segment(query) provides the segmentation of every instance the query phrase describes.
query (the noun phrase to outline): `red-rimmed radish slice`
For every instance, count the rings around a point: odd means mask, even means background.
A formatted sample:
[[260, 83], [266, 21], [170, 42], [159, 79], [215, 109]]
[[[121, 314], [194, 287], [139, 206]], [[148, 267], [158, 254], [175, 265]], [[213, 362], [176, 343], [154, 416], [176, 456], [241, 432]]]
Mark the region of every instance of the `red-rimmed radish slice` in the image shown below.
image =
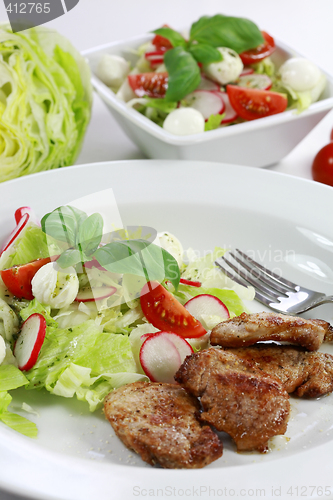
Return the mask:
[[21, 233], [23, 229], [24, 229], [30, 218], [30, 215], [26, 212], [21, 218], [15, 229], [12, 232], [7, 240], [3, 245], [1, 249], [1, 253], [8, 249], [15, 241]]
[[200, 112], [206, 121], [212, 115], [221, 114], [224, 112], [225, 106], [224, 101], [219, 94], [221, 93], [216, 91], [200, 90], [195, 90], [195, 91], [186, 96], [184, 100], [188, 106], [193, 108]]
[[225, 105], [224, 116], [221, 123], [224, 124], [230, 123], [235, 120], [236, 120], [238, 116], [236, 112], [233, 107], [232, 107], [227, 93], [225, 92], [220, 92], [221, 97], [223, 100]]
[[29, 371], [36, 363], [45, 338], [46, 326], [45, 318], [40, 313], [35, 313], [28, 317], [26, 321], [23, 324], [14, 347], [14, 355], [17, 361], [19, 369], [23, 371]]
[[17, 224], [19, 224], [20, 221], [25, 214], [29, 214], [30, 218], [30, 220], [34, 222], [39, 225], [40, 225], [40, 222], [37, 217], [35, 213], [31, 207], [25, 206], [23, 207], [21, 207], [16, 210], [14, 215], [16, 223]]
[[180, 283], [186, 285], [197, 287], [201, 287], [201, 282], [197, 281], [188, 280], [183, 278], [180, 278]]
[[141, 365], [144, 371], [151, 381], [155, 382], [174, 383], [174, 376], [181, 365], [186, 356], [193, 353], [193, 349], [187, 341], [178, 335], [173, 333], [161, 331], [154, 334], [148, 334], [146, 339], [141, 347], [139, 356]]
[[157, 51], [153, 51], [145, 53], [145, 58], [149, 61], [151, 66], [154, 67], [159, 65], [163, 63], [165, 50], [155, 50]]
[[253, 68], [249, 67], [250, 66], [245, 66], [240, 74], [240, 77], [248, 75], [255, 73], [254, 72]]
[[107, 270], [99, 264], [99, 262], [94, 258], [90, 261], [88, 261], [84, 262], [84, 267], [88, 269], [96, 268], [100, 270], [108, 272], [107, 271]]
[[100, 287], [96, 287], [92, 288], [88, 287], [86, 288], [82, 288], [78, 293], [74, 301], [81, 302], [88, 302], [100, 300], [107, 298], [114, 294], [118, 290], [112, 286], [102, 286]]
[[199, 85], [196, 90], [206, 90], [210, 91], [213, 90], [219, 90], [219, 85], [215, 82], [209, 79], [203, 75], [201, 75], [201, 80]]
[[243, 87], [247, 88], [264, 90], [268, 90], [270, 89], [272, 85], [272, 81], [267, 75], [263, 74], [249, 74], [251, 75], [240, 76], [237, 80], [237, 85]]
[[228, 310], [224, 303], [221, 300], [214, 296], [209, 294], [203, 294], [195, 297], [189, 300], [184, 306], [190, 313], [193, 316], [199, 321], [203, 323], [203, 326], [207, 328], [204, 318], [207, 316], [214, 316], [218, 317], [222, 321], [229, 319], [230, 315]]

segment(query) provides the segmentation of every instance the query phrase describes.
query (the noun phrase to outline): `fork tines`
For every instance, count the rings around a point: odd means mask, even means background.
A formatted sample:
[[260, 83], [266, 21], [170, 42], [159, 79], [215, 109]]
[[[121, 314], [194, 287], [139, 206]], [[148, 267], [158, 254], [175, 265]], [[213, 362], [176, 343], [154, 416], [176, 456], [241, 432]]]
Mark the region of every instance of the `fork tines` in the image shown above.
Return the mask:
[[268, 305], [273, 301], [275, 302], [282, 298], [288, 298], [291, 293], [295, 293], [299, 290], [299, 286], [292, 282], [285, 279], [261, 265], [245, 254], [238, 249], [227, 254], [216, 260], [216, 264], [221, 268], [227, 276], [243, 286], [252, 285], [256, 291], [256, 299]]

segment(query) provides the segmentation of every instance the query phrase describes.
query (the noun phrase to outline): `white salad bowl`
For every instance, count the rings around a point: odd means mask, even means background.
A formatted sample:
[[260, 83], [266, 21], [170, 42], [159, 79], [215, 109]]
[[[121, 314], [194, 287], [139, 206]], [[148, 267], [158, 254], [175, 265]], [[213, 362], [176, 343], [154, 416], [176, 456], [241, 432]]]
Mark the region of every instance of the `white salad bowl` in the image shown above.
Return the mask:
[[[283, 158], [306, 136], [333, 107], [333, 78], [324, 71], [327, 81], [324, 91], [319, 101], [312, 104], [307, 110], [299, 113], [293, 109], [279, 114], [202, 133], [184, 136], [179, 136], [169, 133], [118, 98], [113, 91], [102, 82], [96, 75], [96, 68], [102, 55], [109, 54], [121, 56], [134, 64], [136, 60], [135, 49], [152, 38], [152, 35], [144, 35], [125, 40], [112, 43], [87, 50], [82, 54], [87, 58], [92, 70], [92, 83], [94, 88], [106, 104], [117, 121], [127, 135], [149, 159], [174, 159], [216, 161], [259, 167], [265, 167], [278, 162]], [[300, 56], [300, 54], [278, 41], [277, 48], [271, 57], [277, 68], [287, 59], [291, 57]]]

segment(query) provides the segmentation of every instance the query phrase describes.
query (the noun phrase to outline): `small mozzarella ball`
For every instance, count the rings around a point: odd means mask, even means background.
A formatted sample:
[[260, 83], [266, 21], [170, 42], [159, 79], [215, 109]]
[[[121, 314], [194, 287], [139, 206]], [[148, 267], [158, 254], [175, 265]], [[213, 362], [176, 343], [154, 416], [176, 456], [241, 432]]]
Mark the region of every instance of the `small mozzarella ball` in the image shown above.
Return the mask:
[[179, 266], [181, 266], [183, 262], [183, 248], [179, 240], [172, 234], [166, 231], [157, 233], [157, 241], [154, 243], [160, 246], [171, 254], [176, 260]]
[[297, 92], [306, 91], [310, 90], [317, 84], [321, 77], [321, 72], [316, 65], [304, 58], [290, 58], [281, 66], [279, 71], [281, 78], [283, 84], [290, 87]]
[[6, 356], [6, 345], [4, 340], [2, 336], [0, 336], [0, 366], [4, 360]]
[[122, 57], [108, 54], [104, 54], [101, 58], [97, 67], [96, 73], [102, 82], [111, 87], [120, 87], [130, 71], [130, 66], [128, 62]]
[[199, 133], [204, 132], [205, 124], [205, 120], [202, 114], [198, 111], [193, 108], [187, 107], [189, 108], [179, 108], [171, 112], [166, 118], [163, 124], [163, 128], [168, 132], [177, 135], [187, 135]]
[[59, 309], [67, 306], [73, 302], [77, 295], [79, 287], [79, 282], [76, 271], [73, 267], [70, 267], [63, 269], [55, 262], [50, 262], [39, 269], [32, 280], [32, 292], [35, 298], [41, 303], [49, 306], [54, 309]]
[[243, 69], [243, 64], [241, 59], [239, 55], [233, 50], [229, 48], [225, 47], [221, 47], [217, 49], [222, 54], [223, 60], [219, 62], [213, 63], [208, 64], [203, 66], [204, 73], [210, 78], [220, 84], [225, 85], [236, 80], [239, 76]]

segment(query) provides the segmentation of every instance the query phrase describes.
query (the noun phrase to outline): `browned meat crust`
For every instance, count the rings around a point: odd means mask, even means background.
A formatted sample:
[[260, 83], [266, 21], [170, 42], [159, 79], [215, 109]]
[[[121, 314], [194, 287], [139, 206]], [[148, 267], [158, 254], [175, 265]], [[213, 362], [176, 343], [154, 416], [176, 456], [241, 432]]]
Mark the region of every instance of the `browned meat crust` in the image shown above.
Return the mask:
[[274, 313], [267, 312], [249, 314], [244, 313], [219, 324], [212, 329], [210, 341], [212, 345], [219, 345], [225, 347], [242, 347], [252, 345], [259, 341], [265, 341], [270, 340], [287, 342], [300, 345], [310, 350], [317, 350], [323, 342], [325, 337], [329, 342], [332, 335], [333, 329], [329, 323], [325, 321], [317, 319], [311, 320]]
[[239, 451], [247, 451], [256, 449], [262, 452], [267, 451], [268, 441], [273, 436], [285, 433], [290, 410], [289, 397], [282, 384], [279, 380], [254, 367], [254, 365], [227, 351], [211, 348], [187, 357], [174, 378], [190, 393], [201, 398], [201, 403], [204, 411], [201, 415], [201, 419], [211, 424], [219, 431], [225, 431], [233, 438]]
[[272, 344], [256, 344], [255, 346], [236, 348], [227, 348], [227, 351], [237, 355], [243, 359], [253, 363], [256, 367], [271, 375], [275, 376], [283, 383], [284, 387], [288, 393], [294, 393], [298, 396], [311, 397], [318, 397], [333, 391], [333, 356], [319, 352], [310, 352], [300, 347]]
[[202, 468], [222, 456], [223, 446], [218, 437], [208, 425], [203, 426], [196, 418], [199, 412], [200, 406], [198, 401], [179, 386], [175, 384], [136, 382], [122, 387], [110, 393], [105, 399], [104, 408], [105, 414], [116, 433], [126, 446], [139, 454], [142, 459], [152, 465], [159, 463], [163, 468]]

